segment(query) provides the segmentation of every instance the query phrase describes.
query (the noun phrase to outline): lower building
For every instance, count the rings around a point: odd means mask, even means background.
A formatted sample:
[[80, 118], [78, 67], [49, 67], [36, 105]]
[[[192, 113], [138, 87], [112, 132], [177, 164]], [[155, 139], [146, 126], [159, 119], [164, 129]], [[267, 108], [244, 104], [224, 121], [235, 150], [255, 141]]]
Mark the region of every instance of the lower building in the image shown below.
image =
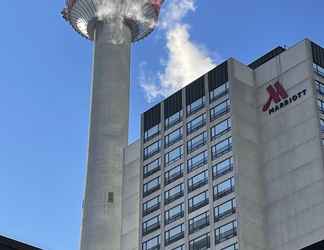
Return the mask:
[[323, 146], [324, 132], [324, 49], [307, 39], [288, 49], [279, 47], [271, 51], [249, 65], [245, 65], [232, 58], [223, 63], [144, 113], [141, 118], [141, 139], [124, 150], [123, 216], [121, 245], [123, 250], [203, 250], [207, 249], [224, 250], [311, 250], [324, 249], [324, 152]]
[[19, 242], [15, 240], [2, 236], [0, 236], [0, 250], [41, 250], [40, 248], [34, 247], [21, 242]]

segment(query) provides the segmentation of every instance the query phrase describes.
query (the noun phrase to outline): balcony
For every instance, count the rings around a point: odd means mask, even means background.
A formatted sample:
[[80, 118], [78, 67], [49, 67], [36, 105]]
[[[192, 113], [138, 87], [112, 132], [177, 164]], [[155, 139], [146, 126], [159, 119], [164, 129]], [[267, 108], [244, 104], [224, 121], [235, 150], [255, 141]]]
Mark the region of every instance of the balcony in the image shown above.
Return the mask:
[[231, 127], [228, 128], [217, 134], [211, 137], [211, 139], [212, 141], [222, 136], [230, 131], [231, 131]]
[[159, 209], [160, 209], [160, 203], [157, 204], [149, 208], [143, 210], [143, 216], [145, 216]]
[[191, 234], [200, 230], [208, 226], [209, 226], [209, 216], [206, 217], [201, 219], [195, 222], [196, 223], [189, 224], [189, 234]]
[[204, 138], [200, 140], [193, 144], [189, 147], [188, 148], [188, 154], [192, 153], [193, 152], [206, 144], [207, 140], [208, 139]]
[[227, 174], [227, 173], [231, 173], [229, 172], [233, 171], [233, 164], [229, 164], [227, 167], [219, 170], [214, 171], [213, 169], [213, 179], [216, 179]]
[[218, 244], [222, 242], [232, 238], [236, 236], [237, 236], [237, 228], [234, 228], [218, 235], [215, 235], [215, 244]]
[[231, 110], [229, 106], [227, 107], [226, 107], [216, 112], [210, 113], [210, 118], [211, 122], [217, 119], [226, 114]]
[[196, 124], [195, 124], [191, 127], [188, 128], [187, 126], [187, 135], [191, 134], [196, 131], [200, 129], [201, 128], [206, 125], [206, 119], [204, 119], [202, 120]]
[[210, 248], [210, 237], [208, 237], [210, 236], [206, 237], [196, 242], [190, 244], [189, 246], [189, 250], [205, 250]]
[[205, 159], [202, 159], [199, 161], [195, 163], [190, 166], [188, 164], [188, 173], [189, 173], [202, 166], [206, 164], [207, 164], [207, 158], [203, 158]]
[[160, 228], [160, 223], [156, 223], [146, 228], [143, 228], [143, 236], [144, 236], [151, 233]]
[[214, 152], [212, 152], [212, 160], [214, 160], [219, 157], [220, 157], [225, 154], [231, 151], [232, 149], [232, 144], [225, 146], [221, 148]]
[[223, 219], [227, 217], [233, 215], [231, 214], [235, 214], [236, 210], [237, 209], [233, 208], [231, 209], [230, 209], [226, 211], [221, 214], [218, 214], [220, 215], [214, 217], [214, 221], [215, 223], [218, 222]]
[[146, 160], [159, 153], [160, 151], [160, 147], [158, 147], [158, 148], [149, 152], [145, 154], [144, 155], [144, 160]]
[[169, 238], [170, 239], [165, 239], [165, 244], [166, 246], [171, 244], [183, 238], [184, 238], [184, 232], [182, 232], [177, 234], [176, 234]]
[[184, 191], [180, 191], [182, 192], [179, 192], [173, 195], [168, 197], [169, 198], [166, 198], [164, 203], [165, 205], [169, 204], [174, 201], [180, 198], [184, 195]]
[[183, 177], [183, 171], [179, 171], [181, 172], [178, 172], [174, 174], [167, 177], [165, 177], [165, 185], [167, 185], [173, 182], [182, 177]]
[[192, 184], [193, 185], [188, 185], [188, 192], [191, 192], [207, 184], [208, 182], [208, 178], [206, 178], [204, 179]]
[[171, 217], [170, 217], [167, 219], [165, 219], [165, 223], [166, 225], [176, 221], [177, 220], [181, 218], [183, 218], [184, 214], [184, 211], [179, 212], [181, 213], [176, 214]]
[[214, 200], [217, 200], [233, 192], [234, 191], [234, 187], [230, 187], [230, 188], [223, 190], [215, 194], [214, 192]]
[[160, 250], [160, 245], [157, 245], [150, 248], [147, 248], [147, 250]]
[[158, 166], [150, 170], [145, 173], [143, 173], [143, 177], [146, 178], [161, 170], [161, 166]]
[[224, 91], [217, 94], [215, 94], [212, 90], [210, 93], [210, 103], [216, 101], [218, 99], [219, 99], [228, 94], [228, 89], [224, 90]]
[[189, 205], [189, 213], [190, 213], [199, 209], [203, 207], [209, 203], [209, 199], [206, 199], [190, 207]]
[[179, 136], [175, 138], [174, 138], [167, 143], [165, 143], [164, 148], [167, 148], [172, 145], [176, 143], [181, 140], [182, 140], [183, 136], [181, 136], [183, 135]]
[[161, 185], [160, 184], [156, 186], [155, 186], [148, 190], [144, 192], [143, 193], [143, 197], [145, 197], [151, 194], [160, 189]]

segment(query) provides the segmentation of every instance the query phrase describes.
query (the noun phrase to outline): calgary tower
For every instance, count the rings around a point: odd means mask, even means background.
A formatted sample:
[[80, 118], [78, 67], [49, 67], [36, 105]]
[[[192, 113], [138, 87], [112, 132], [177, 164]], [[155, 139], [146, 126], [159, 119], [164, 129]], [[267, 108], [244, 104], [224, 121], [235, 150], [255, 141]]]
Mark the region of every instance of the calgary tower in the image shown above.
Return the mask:
[[121, 219], [122, 213], [121, 205], [122, 197], [122, 170], [123, 150], [128, 141], [130, 71], [130, 65], [131, 43], [142, 39], [151, 33], [156, 26], [163, 0], [67, 0], [62, 15], [80, 35], [94, 42], [90, 123], [86, 186], [83, 208], [83, 216], [81, 238], [81, 250], [120, 250]]

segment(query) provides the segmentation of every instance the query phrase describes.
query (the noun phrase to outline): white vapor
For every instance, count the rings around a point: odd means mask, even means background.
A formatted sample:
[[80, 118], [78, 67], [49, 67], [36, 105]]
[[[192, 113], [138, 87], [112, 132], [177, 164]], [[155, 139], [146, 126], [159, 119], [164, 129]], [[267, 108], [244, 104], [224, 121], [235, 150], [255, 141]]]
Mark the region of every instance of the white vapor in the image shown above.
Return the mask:
[[190, 26], [187, 24], [182, 22], [183, 19], [189, 11], [195, 11], [195, 0], [173, 0], [165, 6], [166, 8], [160, 22], [160, 27], [164, 32], [166, 40], [166, 46], [168, 55], [165, 63], [162, 63], [163, 71], [157, 73], [153, 78], [151, 74], [146, 73], [146, 68], [144, 63], [141, 67], [140, 85], [144, 89], [148, 103], [159, 97], [165, 97], [186, 85], [216, 66], [212, 59], [208, 56], [206, 51], [200, 46], [191, 41], [190, 34]]

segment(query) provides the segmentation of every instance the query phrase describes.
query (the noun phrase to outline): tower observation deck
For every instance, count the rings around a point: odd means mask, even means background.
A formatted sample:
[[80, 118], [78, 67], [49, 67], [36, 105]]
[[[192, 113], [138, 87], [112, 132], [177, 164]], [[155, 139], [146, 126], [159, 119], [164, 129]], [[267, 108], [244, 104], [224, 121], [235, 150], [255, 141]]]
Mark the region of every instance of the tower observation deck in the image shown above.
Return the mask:
[[68, 0], [62, 12], [64, 19], [82, 36], [94, 42], [90, 121], [89, 132], [89, 140], [86, 183], [81, 234], [81, 250], [120, 250], [120, 244], [122, 213], [122, 188], [123, 184], [122, 175], [123, 149], [128, 144], [129, 102], [131, 43], [142, 39], [150, 34], [156, 26], [163, 0]]

